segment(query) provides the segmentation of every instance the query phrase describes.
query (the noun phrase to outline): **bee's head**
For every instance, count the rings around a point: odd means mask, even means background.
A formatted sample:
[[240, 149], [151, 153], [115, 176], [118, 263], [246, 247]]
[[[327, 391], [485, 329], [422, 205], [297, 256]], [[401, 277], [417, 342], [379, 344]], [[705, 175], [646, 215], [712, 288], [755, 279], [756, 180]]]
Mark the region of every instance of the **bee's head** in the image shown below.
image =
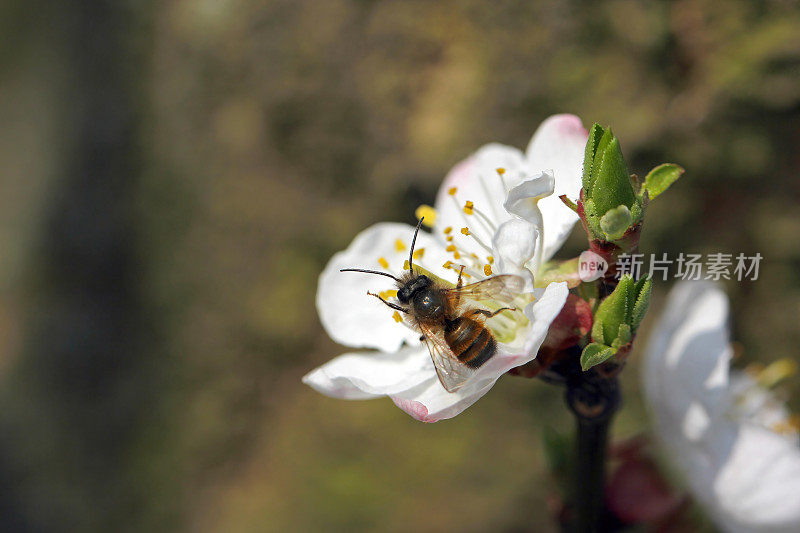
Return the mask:
[[432, 282], [426, 275], [418, 275], [413, 278], [402, 286], [398, 291], [397, 298], [403, 304], [408, 304], [416, 293], [429, 287]]

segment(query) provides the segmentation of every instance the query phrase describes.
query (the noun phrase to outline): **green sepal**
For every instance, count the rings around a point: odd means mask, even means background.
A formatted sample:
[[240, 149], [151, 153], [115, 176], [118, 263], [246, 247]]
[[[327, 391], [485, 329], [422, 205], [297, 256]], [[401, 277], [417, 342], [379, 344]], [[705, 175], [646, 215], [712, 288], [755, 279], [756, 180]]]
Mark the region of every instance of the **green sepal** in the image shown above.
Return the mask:
[[607, 241], [614, 241], [621, 238], [629, 228], [632, 222], [632, 214], [628, 207], [624, 205], [620, 205], [615, 208], [608, 211], [600, 218], [600, 227], [605, 235]]
[[586, 301], [589, 302], [593, 300], [597, 301], [599, 297], [599, 289], [597, 284], [593, 282], [584, 282], [579, 285], [577, 289], [579, 296]]
[[678, 179], [685, 171], [682, 167], [670, 163], [666, 163], [657, 166], [650, 171], [645, 178], [641, 193], [640, 194], [648, 193], [650, 199], [654, 199], [662, 193]]
[[605, 361], [614, 356], [617, 350], [609, 346], [594, 342], [587, 345], [582, 352], [580, 359], [582, 370], [585, 371]]
[[539, 288], [543, 288], [553, 282], [567, 282], [569, 288], [576, 288], [581, 282], [579, 274], [579, 257], [563, 261], [550, 261], [544, 264], [534, 280], [534, 287]]

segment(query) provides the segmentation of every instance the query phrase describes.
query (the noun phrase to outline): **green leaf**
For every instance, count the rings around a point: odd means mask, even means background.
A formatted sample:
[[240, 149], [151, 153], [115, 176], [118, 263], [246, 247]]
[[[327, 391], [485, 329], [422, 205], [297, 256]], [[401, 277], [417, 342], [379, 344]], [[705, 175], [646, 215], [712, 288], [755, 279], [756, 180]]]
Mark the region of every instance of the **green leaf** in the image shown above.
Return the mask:
[[606, 236], [606, 240], [611, 241], [617, 240], [623, 236], [630, 226], [632, 222], [632, 217], [631, 212], [626, 205], [620, 205], [615, 208], [608, 211], [600, 218], [600, 226]]
[[591, 343], [585, 347], [581, 355], [580, 361], [582, 369], [585, 371], [611, 358], [616, 352], [614, 348], [598, 343]]
[[592, 171], [594, 175], [592, 190], [590, 196], [594, 201], [599, 214], [604, 214], [620, 205], [631, 207], [636, 202], [636, 197], [627, 167], [624, 161], [618, 139], [614, 137], [612, 131], [608, 128], [598, 146]]
[[644, 317], [648, 309], [649, 305], [652, 287], [652, 278], [643, 278], [636, 284], [636, 298], [632, 310], [630, 323], [633, 332], [635, 333]]
[[683, 168], [675, 164], [665, 163], [654, 168], [649, 172], [645, 178], [644, 185], [642, 191], [647, 191], [651, 200], [655, 198], [661, 194], [685, 172]]
[[617, 337], [612, 343], [612, 347], [616, 350], [623, 346], [631, 341], [632, 337], [632, 332], [631, 327], [627, 324], [620, 324]]
[[593, 168], [598, 145], [605, 131], [603, 127], [595, 122], [590, 130], [585, 150], [582, 179], [583, 188], [587, 197], [590, 193], [593, 187], [594, 177], [593, 172]]
[[629, 307], [632, 307], [633, 296], [634, 282], [630, 275], [624, 275], [613, 293], [601, 302], [595, 314], [595, 321], [592, 330], [592, 340], [609, 344], [617, 337], [620, 324], [629, 323]]

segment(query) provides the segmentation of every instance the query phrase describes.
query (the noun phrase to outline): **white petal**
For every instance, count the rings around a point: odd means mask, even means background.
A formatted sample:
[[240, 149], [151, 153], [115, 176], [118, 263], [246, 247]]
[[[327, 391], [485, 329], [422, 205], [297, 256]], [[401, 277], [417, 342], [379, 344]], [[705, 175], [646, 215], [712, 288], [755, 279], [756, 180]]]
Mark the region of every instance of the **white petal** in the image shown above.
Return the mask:
[[344, 399], [365, 399], [394, 394], [417, 386], [435, 375], [432, 363], [426, 348], [421, 346], [406, 347], [395, 353], [371, 352], [346, 353], [335, 358], [304, 376], [303, 382], [318, 391], [329, 396]]
[[543, 289], [539, 288], [533, 291], [536, 298], [534, 302], [526, 307], [525, 314], [530, 322], [529, 328], [525, 336], [525, 341], [521, 353], [529, 358], [525, 363], [535, 358], [552, 322], [560, 312], [564, 305], [569, 294], [569, 290], [566, 282], [552, 282]]
[[537, 227], [525, 220], [514, 218], [502, 224], [495, 235], [492, 242], [493, 254], [497, 262], [497, 274], [513, 274], [523, 277], [526, 281], [526, 290], [531, 290], [533, 286], [533, 276], [525, 265], [534, 255], [538, 233]]
[[549, 259], [561, 246], [579, 217], [561, 202], [559, 196], [565, 194], [572, 200], [577, 200], [582, 184], [582, 166], [588, 133], [577, 116], [565, 114], [551, 116], [544, 121], [533, 136], [526, 150], [526, 155], [530, 169], [535, 172], [552, 169], [555, 179], [555, 191], [553, 195], [543, 200], [539, 205], [546, 224], [544, 231], [544, 260]]
[[713, 512], [720, 524], [730, 531], [776, 531], [795, 532], [800, 530], [800, 450], [795, 439], [790, 439], [757, 425], [747, 424], [737, 427], [729, 423], [729, 432], [716, 431], [712, 449], [720, 467], [713, 484]]
[[525, 364], [534, 359], [547, 333], [549, 325], [563, 306], [568, 293], [566, 283], [552, 283], [546, 289], [538, 291], [539, 298], [526, 309], [526, 315], [532, 323], [523, 333], [519, 348], [509, 351], [506, 346], [501, 345], [497, 354], [481, 367], [465, 386], [453, 393], [447, 393], [435, 376], [412, 389], [393, 395], [392, 399], [399, 407], [418, 420], [426, 422], [434, 422], [456, 416], [474, 403], [490, 390], [499, 377], [512, 368]]
[[[651, 335], [644, 361], [644, 378], [645, 392], [657, 418], [669, 418], [671, 426], [692, 428], [693, 433], [698, 431], [697, 402], [706, 410], [716, 412], [723, 408], [728, 380], [727, 369], [731, 353], [729, 345], [727, 328], [728, 310], [727, 299], [720, 289], [709, 283], [678, 283], [671, 293], [664, 312]], [[692, 421], [684, 421], [685, 416], [693, 416]]]
[[504, 204], [505, 209], [510, 213], [515, 214], [532, 223], [538, 226], [542, 225], [542, 214], [538, 206], [539, 201], [552, 194], [554, 190], [554, 180], [551, 170], [540, 172], [537, 176], [525, 180], [510, 190], [508, 195]]
[[[412, 345], [419, 345], [419, 334], [393, 319], [394, 311], [375, 298], [367, 295], [367, 291], [376, 292], [396, 288], [394, 281], [387, 277], [371, 274], [338, 271], [344, 268], [357, 268], [383, 271], [378, 258], [385, 258], [389, 264], [388, 272], [398, 276], [403, 270], [404, 263], [407, 259], [414, 228], [408, 225], [395, 223], [379, 223], [361, 232], [345, 251], [335, 254], [320, 275], [316, 302], [322, 325], [331, 338], [341, 344], [356, 347], [374, 348], [388, 352], [396, 352], [404, 341]], [[425, 249], [422, 259], [415, 259], [414, 263], [443, 276], [441, 265], [446, 261], [447, 257], [439, 242], [425, 231], [420, 231], [415, 250]], [[398, 241], [403, 245], [401, 250], [396, 246]]]
[[[486, 245], [490, 247], [493, 234], [497, 227], [511, 217], [503, 207], [507, 192], [502, 180], [507, 183], [519, 181], [526, 172], [525, 159], [522, 152], [514, 148], [498, 144], [490, 144], [483, 147], [464, 161], [455, 166], [446, 177], [438, 193], [435, 205], [437, 213], [435, 232], [439, 236], [444, 228], [452, 227], [457, 246], [469, 253], [475, 253], [482, 257], [489, 254], [473, 239], [460, 234], [459, 228], [467, 227], [480, 240]], [[475, 208], [489, 219], [489, 225], [478, 215], [466, 215], [463, 210], [466, 201], [472, 201]], [[497, 168], [504, 168], [506, 171], [502, 179], [497, 172]], [[449, 194], [452, 188], [456, 189], [455, 195]]]

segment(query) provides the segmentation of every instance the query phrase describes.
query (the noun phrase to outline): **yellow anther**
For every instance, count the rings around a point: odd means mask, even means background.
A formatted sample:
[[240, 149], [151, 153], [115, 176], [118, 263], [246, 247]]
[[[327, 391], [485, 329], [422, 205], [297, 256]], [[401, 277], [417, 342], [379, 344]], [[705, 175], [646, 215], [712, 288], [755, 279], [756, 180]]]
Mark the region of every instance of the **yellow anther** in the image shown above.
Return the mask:
[[797, 364], [794, 360], [787, 358], [783, 358], [771, 363], [758, 373], [756, 378], [758, 383], [763, 387], [769, 389], [773, 387], [783, 380], [796, 374], [798, 369]]
[[399, 323], [403, 320], [401, 316], [398, 311], [394, 311], [393, 316], [394, 320]]
[[492, 270], [490, 265], [488, 264], [486, 264], [483, 269], [485, 275], [487, 276], [491, 276], [492, 274]]
[[413, 253], [413, 258], [415, 259], [419, 259], [423, 257], [425, 252], [425, 248], [418, 248], [420, 249], [416, 249]]
[[452, 244], [451, 244], [446, 247], [446, 251], [449, 252], [456, 252], [457, 250], [456, 246]]
[[490, 265], [494, 263], [494, 259], [493, 256], [487, 256], [487, 260]]
[[499, 175], [501, 175], [505, 174], [506, 170], [505, 168], [497, 168], [496, 170]]
[[470, 235], [470, 231], [467, 226], [460, 229], [462, 230], [460, 230], [463, 235]]
[[387, 290], [379, 292], [379, 294], [382, 298], [387, 299], [391, 297], [396, 297], [397, 295], [397, 290]]
[[446, 238], [447, 243], [448, 242], [452, 242], [454, 239], [452, 235], [448, 235]]
[[467, 201], [463, 209], [465, 214], [470, 215], [472, 215], [474, 210], [474, 205], [472, 201]]
[[450, 225], [443, 230], [444, 235], [445, 234], [449, 234], [451, 233], [453, 228]]
[[403, 269], [405, 270], [409, 270], [410, 269], [410, 265], [408, 260], [405, 260], [404, 263]]
[[478, 258], [477, 254], [471, 252], [470, 255], [473, 259], [478, 260], [479, 260], [479, 256]]
[[432, 206], [422, 204], [415, 211], [415, 215], [418, 220], [423, 219], [423, 225], [431, 229], [434, 225], [436, 220], [437, 214], [436, 210]]
[[452, 187], [448, 190], [448, 194], [452, 196], [456, 194], [457, 193], [457, 189], [456, 187]]
[[406, 248], [405, 244], [399, 239], [398, 238], [395, 242], [395, 249], [397, 252], [401, 252], [405, 250]]
[[383, 257], [378, 258], [378, 262], [383, 268], [387, 269], [389, 268], [389, 264], [387, 260]]
[[448, 260], [443, 264], [443, 268], [448, 269], [450, 269], [452, 267], [452, 263]]
[[454, 251], [453, 253], [454, 259], [458, 260], [458, 259], [462, 258], [461, 257], [458, 251]]
[[778, 433], [785, 435], [790, 435], [800, 433], [800, 415], [794, 414], [787, 419], [774, 423], [769, 428]]

